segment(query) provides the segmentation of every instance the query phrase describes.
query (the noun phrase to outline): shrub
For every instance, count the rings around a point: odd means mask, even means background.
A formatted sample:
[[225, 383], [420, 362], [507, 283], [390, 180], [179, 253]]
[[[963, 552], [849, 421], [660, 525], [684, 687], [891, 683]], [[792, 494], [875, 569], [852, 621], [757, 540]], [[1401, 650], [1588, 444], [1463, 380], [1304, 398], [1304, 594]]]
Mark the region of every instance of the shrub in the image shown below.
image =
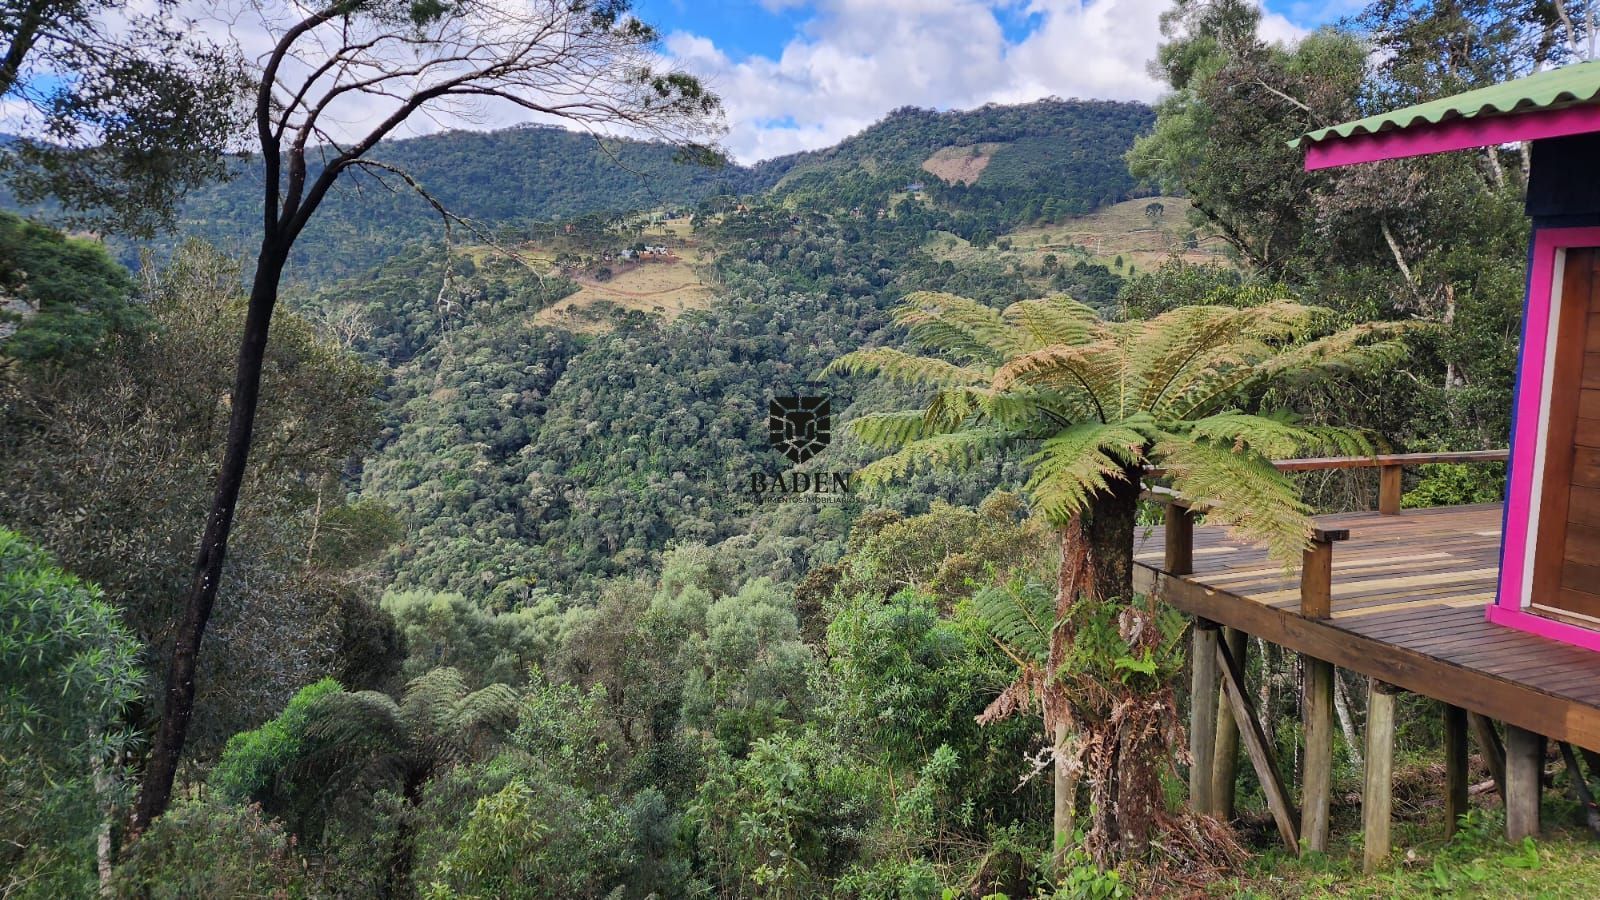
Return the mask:
[[277, 822], [265, 817], [259, 807], [189, 802], [171, 808], [136, 840], [115, 872], [113, 887], [115, 897], [148, 899], [208, 897], [250, 898], [255, 897], [292, 898], [327, 896], [314, 872], [295, 851], [295, 841]]

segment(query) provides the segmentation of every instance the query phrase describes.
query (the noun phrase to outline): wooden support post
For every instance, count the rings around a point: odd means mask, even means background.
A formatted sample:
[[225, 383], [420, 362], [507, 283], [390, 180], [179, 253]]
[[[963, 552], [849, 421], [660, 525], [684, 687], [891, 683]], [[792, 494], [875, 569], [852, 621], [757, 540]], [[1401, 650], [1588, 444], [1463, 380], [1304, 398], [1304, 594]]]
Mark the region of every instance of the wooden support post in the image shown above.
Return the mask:
[[1239, 732], [1263, 790], [1270, 810], [1286, 847], [1292, 852], [1298, 854], [1299, 850], [1296, 816], [1273, 757], [1272, 751], [1248, 698], [1245, 689], [1242, 670], [1232, 656], [1225, 643], [1218, 643], [1217, 652], [1224, 689], [1239, 727]]
[[1349, 539], [1349, 529], [1330, 529], [1314, 528], [1310, 545], [1304, 550], [1301, 577], [1301, 603], [1300, 614], [1306, 618], [1325, 619], [1331, 615], [1332, 561], [1334, 543]]
[[1193, 631], [1190, 742], [1191, 767], [1189, 775], [1191, 808], [1195, 813], [1212, 814], [1214, 808], [1212, 787], [1217, 717], [1219, 627], [1217, 623], [1203, 618], [1196, 618]]
[[1468, 810], [1468, 729], [1467, 714], [1464, 709], [1450, 704], [1443, 704], [1446, 785], [1445, 806], [1447, 839], [1456, 833], [1460, 819]]
[[[1303, 775], [1301, 832], [1309, 849], [1325, 853], [1328, 843], [1332, 784], [1334, 712], [1333, 699], [1334, 666], [1328, 662], [1306, 656], [1303, 713], [1305, 725], [1305, 754]], [[1348, 537], [1348, 532], [1316, 529], [1310, 546], [1304, 552], [1301, 579], [1301, 615], [1310, 619], [1327, 619], [1331, 614], [1332, 563], [1333, 543]]]
[[1515, 842], [1525, 837], [1538, 835], [1540, 828], [1540, 809], [1545, 737], [1507, 723], [1505, 744], [1506, 754], [1506, 827], [1508, 839]]
[[1174, 501], [1165, 505], [1165, 571], [1173, 575], [1188, 575], [1193, 573], [1193, 544], [1194, 512]]
[[1486, 766], [1489, 770], [1498, 792], [1503, 801], [1506, 795], [1506, 768], [1505, 751], [1492, 720], [1477, 713], [1469, 712], [1468, 717], [1469, 724], [1480, 747]]
[[1363, 835], [1363, 871], [1370, 874], [1387, 859], [1391, 848], [1392, 788], [1396, 688], [1378, 680], [1369, 678], [1369, 696], [1366, 741], [1366, 770], [1362, 797]]
[[1305, 752], [1303, 772], [1301, 834], [1309, 849], [1324, 853], [1328, 848], [1332, 784], [1334, 719], [1333, 692], [1334, 666], [1329, 662], [1307, 657], [1305, 661], [1305, 690], [1303, 714], [1305, 726]]
[[1402, 497], [1402, 467], [1398, 465], [1385, 465], [1380, 467], [1379, 513], [1386, 515], [1396, 515], [1401, 511]]
[[[1218, 702], [1212, 796], [1213, 804], [1212, 815], [1225, 821], [1233, 819], [1239, 748], [1239, 728], [1226, 692], [1220, 692]], [[1224, 628], [1222, 641], [1237, 664], [1241, 673], [1245, 672], [1250, 638], [1246, 633], [1234, 628]]]

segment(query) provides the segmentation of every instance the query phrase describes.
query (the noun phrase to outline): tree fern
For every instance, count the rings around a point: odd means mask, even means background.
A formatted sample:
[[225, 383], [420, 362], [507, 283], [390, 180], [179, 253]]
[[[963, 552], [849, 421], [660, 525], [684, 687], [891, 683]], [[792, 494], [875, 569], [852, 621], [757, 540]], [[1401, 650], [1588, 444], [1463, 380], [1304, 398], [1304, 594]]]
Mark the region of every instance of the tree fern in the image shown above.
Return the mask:
[[1404, 323], [1369, 323], [1324, 335], [1334, 315], [1326, 309], [1275, 299], [1253, 307], [1185, 306], [1145, 321], [1104, 322], [1088, 307], [1063, 296], [1021, 301], [1001, 311], [949, 294], [921, 293], [910, 295], [895, 317], [932, 356], [881, 347], [847, 354], [828, 367], [827, 373], [876, 375], [900, 384], [932, 388], [921, 409], [868, 415], [848, 425], [865, 444], [892, 451], [860, 472], [863, 483], [878, 484], [926, 467], [963, 467], [1004, 446], [1030, 446], [1028, 490], [1037, 509], [1058, 525], [1091, 510], [1112, 486], [1146, 463], [1169, 468], [1180, 491], [1241, 508], [1231, 517], [1288, 563], [1309, 536], [1308, 519], [1288, 480], [1272, 471], [1266, 459], [1311, 449], [1343, 453], [1370, 453], [1369, 442], [1346, 429], [1302, 426], [1288, 417], [1240, 412], [1272, 385], [1386, 363], [1405, 351], [1400, 338], [1414, 326]]

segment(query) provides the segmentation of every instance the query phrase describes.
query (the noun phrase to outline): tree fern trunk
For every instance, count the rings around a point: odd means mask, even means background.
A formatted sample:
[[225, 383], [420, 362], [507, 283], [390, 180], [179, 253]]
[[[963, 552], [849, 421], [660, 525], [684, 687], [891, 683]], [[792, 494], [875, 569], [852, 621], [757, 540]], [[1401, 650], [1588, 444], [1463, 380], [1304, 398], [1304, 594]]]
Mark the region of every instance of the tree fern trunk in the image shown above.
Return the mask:
[[1095, 589], [1099, 599], [1131, 599], [1133, 592], [1132, 577], [1133, 551], [1140, 486], [1140, 469], [1131, 469], [1124, 472], [1124, 481], [1113, 481], [1109, 489], [1095, 495], [1088, 518], [1086, 532], [1092, 556]]

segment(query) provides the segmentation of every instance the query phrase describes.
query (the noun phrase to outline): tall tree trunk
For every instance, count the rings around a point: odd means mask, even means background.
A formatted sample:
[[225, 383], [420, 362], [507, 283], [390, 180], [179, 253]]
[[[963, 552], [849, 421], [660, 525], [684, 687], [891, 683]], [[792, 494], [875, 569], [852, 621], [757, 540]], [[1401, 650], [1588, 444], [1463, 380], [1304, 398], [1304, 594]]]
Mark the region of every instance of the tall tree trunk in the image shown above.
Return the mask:
[[196, 668], [201, 642], [214, 605], [251, 445], [271, 317], [277, 300], [279, 280], [287, 258], [288, 243], [269, 233], [263, 240], [252, 285], [236, 368], [235, 381], [230, 401], [230, 420], [214, 495], [169, 662], [161, 717], [147, 762], [133, 821], [135, 831], [141, 830], [167, 809], [194, 706]]

